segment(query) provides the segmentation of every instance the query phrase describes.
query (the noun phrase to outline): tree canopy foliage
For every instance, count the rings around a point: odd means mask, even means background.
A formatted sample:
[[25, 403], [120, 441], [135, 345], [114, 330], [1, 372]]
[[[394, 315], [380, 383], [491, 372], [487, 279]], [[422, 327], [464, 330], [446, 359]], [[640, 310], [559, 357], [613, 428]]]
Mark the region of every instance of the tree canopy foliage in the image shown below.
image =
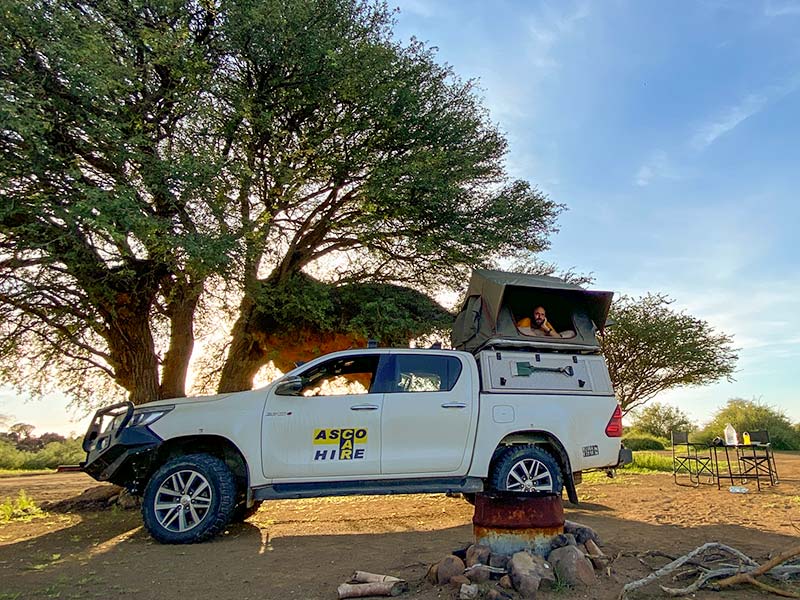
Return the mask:
[[600, 338], [602, 350], [607, 362], [612, 382], [624, 414], [645, 403], [659, 393], [677, 387], [709, 384], [724, 378], [732, 378], [738, 356], [732, 345], [733, 341], [729, 335], [716, 332], [707, 322], [671, 308], [672, 300], [662, 295], [648, 294], [642, 298], [621, 297], [615, 300], [609, 314], [610, 325]]
[[[220, 0], [216, 2], [119, 0], [7, 0], [0, 25], [0, 329], [0, 378], [34, 392], [56, 387], [83, 399], [99, 392], [96, 373], [126, 390], [134, 402], [184, 395], [197, 320], [205, 314], [209, 295], [236, 299], [220, 390], [245, 389], [273, 350], [266, 341], [292, 325], [291, 310], [276, 306], [275, 298], [286, 298], [304, 272], [333, 287], [357, 283], [402, 285], [423, 290], [460, 283], [468, 267], [487, 266], [500, 257], [544, 249], [561, 208], [524, 181], [511, 181], [504, 168], [506, 141], [481, 104], [476, 86], [437, 62], [433, 49], [415, 40], [403, 45], [393, 38], [391, 14], [384, 3], [367, 0]], [[418, 331], [399, 288], [383, 288], [385, 327], [394, 320], [398, 330]], [[306, 321], [321, 327], [337, 327], [328, 296], [324, 292], [307, 306]], [[345, 327], [373, 327], [367, 309]]]
[[693, 431], [696, 427], [688, 415], [678, 408], [660, 402], [656, 402], [633, 411], [632, 429], [661, 438], [670, 439], [672, 431]]
[[774, 448], [780, 450], [800, 450], [800, 432], [782, 412], [755, 399], [732, 398], [717, 411], [710, 422], [697, 434], [698, 441], [709, 442], [715, 437], [724, 437], [724, 428], [729, 423], [735, 428], [741, 441], [743, 431], [767, 430]]

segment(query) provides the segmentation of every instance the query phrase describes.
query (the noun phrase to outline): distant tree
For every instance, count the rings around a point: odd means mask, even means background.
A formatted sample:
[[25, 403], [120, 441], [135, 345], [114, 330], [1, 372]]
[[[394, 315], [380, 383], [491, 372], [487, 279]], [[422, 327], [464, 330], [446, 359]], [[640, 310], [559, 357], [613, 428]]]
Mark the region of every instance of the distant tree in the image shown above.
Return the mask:
[[670, 306], [673, 301], [664, 295], [648, 294], [642, 298], [620, 297], [613, 303], [609, 316], [612, 326], [606, 328], [600, 338], [602, 350], [606, 359], [614, 388], [624, 413], [644, 404], [659, 393], [677, 387], [706, 385], [724, 378], [731, 379], [738, 356], [732, 345], [732, 337], [723, 333], [718, 333], [705, 321], [674, 310]]
[[25, 440], [31, 437], [32, 433], [36, 426], [20, 422], [13, 425], [9, 428], [9, 432], [13, 435], [15, 435], [17, 440]]
[[51, 432], [46, 432], [36, 437], [43, 446], [53, 442], [57, 442], [62, 443], [67, 441], [67, 438], [57, 433]]
[[669, 439], [672, 431], [693, 431], [696, 426], [686, 414], [678, 408], [662, 403], [657, 402], [630, 412], [633, 416], [632, 429], [659, 437]]
[[740, 441], [743, 431], [768, 430], [773, 448], [781, 450], [800, 450], [800, 432], [789, 420], [783, 412], [763, 403], [755, 398], [750, 400], [739, 398], [733, 398], [713, 416], [712, 420], [706, 425], [698, 435], [698, 440], [709, 441], [715, 437], [723, 437], [726, 424], [731, 423], [738, 433]]

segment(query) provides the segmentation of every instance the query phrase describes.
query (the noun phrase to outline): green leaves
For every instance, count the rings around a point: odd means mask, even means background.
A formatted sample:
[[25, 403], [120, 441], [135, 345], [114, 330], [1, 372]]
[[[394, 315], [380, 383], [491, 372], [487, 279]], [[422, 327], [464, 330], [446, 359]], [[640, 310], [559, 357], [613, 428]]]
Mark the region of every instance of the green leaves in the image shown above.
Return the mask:
[[304, 275], [295, 275], [280, 283], [263, 283], [258, 292], [256, 304], [250, 324], [254, 330], [279, 333], [283, 335], [312, 330], [326, 332], [351, 333], [365, 339], [375, 339], [388, 346], [407, 346], [409, 340], [443, 331], [452, 324], [453, 315], [423, 294], [409, 288], [387, 284], [359, 283], [337, 286], [323, 283]]
[[672, 431], [693, 431], [696, 427], [689, 417], [677, 407], [655, 402], [634, 412], [632, 430], [642, 432], [661, 438], [670, 439]]
[[641, 298], [620, 297], [613, 303], [608, 320], [614, 324], [605, 330], [600, 339], [616, 394], [624, 412], [643, 404], [660, 392], [675, 387], [710, 384], [723, 378], [731, 378], [738, 357], [732, 345], [732, 337], [715, 331], [707, 322], [670, 308], [671, 300], [661, 295], [649, 294]]
[[[511, 180], [504, 167], [507, 142], [482, 105], [475, 82], [459, 80], [450, 67], [437, 64], [434, 50], [415, 40], [405, 46], [394, 40], [392, 14], [384, 2], [368, 0], [223, 0], [219, 2], [86, 0], [7, 0], [0, 23], [0, 312], [5, 321], [0, 333], [0, 371], [12, 379], [20, 359], [32, 367], [14, 381], [43, 388], [63, 382], [77, 390], [83, 377], [66, 376], [67, 369], [106, 373], [137, 398], [146, 399], [183, 384], [158, 382], [166, 374], [187, 372], [193, 320], [208, 278], [223, 281], [235, 293], [248, 295], [237, 336], [276, 326], [338, 328], [398, 341], [439, 326], [441, 313], [421, 299], [376, 286], [373, 297], [346, 301], [348, 283], [401, 284], [425, 290], [460, 285], [467, 270], [519, 252], [544, 249], [561, 208], [526, 182]], [[327, 273], [316, 287], [303, 278], [306, 272]]]

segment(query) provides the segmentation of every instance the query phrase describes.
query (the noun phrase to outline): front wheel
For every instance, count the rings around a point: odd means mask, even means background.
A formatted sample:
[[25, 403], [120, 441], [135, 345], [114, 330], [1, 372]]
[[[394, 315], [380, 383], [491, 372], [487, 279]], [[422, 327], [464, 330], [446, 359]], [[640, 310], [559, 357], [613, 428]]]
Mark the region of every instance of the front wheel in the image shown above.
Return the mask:
[[551, 493], [559, 495], [563, 488], [563, 476], [560, 468], [555, 458], [543, 448], [533, 445], [521, 445], [511, 447], [502, 453], [495, 464], [490, 480], [491, 488], [495, 490], [528, 493]]
[[201, 542], [220, 533], [231, 519], [236, 503], [236, 482], [233, 474], [222, 459], [206, 454], [192, 454], [174, 458], [160, 467], [148, 481], [142, 501], [142, 512], [145, 527], [156, 540], [162, 543], [177, 544]]

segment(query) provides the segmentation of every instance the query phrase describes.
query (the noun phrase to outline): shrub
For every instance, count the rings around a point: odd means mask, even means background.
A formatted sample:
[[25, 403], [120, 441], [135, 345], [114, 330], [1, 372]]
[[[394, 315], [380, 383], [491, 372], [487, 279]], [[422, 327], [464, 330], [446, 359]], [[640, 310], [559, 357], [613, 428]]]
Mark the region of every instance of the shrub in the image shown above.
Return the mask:
[[72, 440], [68, 440], [64, 442], [52, 442], [47, 444], [39, 451], [32, 453], [25, 453], [27, 456], [22, 468], [34, 470], [39, 469], [53, 469], [62, 464], [76, 464], [85, 458], [85, 453], [81, 447], [81, 440], [77, 438]]
[[625, 447], [634, 451], [647, 450], [663, 450], [671, 444], [667, 439], [655, 436], [651, 434], [644, 432], [632, 430], [623, 437], [622, 441]]
[[727, 404], [716, 413], [710, 422], [697, 435], [697, 441], [709, 443], [715, 436], [723, 437], [726, 424], [731, 423], [738, 433], [741, 441], [741, 434], [745, 431], [768, 430], [773, 448], [779, 450], [800, 450], [800, 433], [782, 412], [768, 405], [763, 404], [757, 400], [747, 400], [739, 398], [729, 399]]
[[20, 490], [18, 497], [14, 500], [6, 499], [0, 502], [0, 523], [5, 523], [17, 520], [29, 520], [36, 517], [43, 516], [43, 512], [26, 493], [24, 490]]
[[696, 427], [688, 416], [679, 408], [656, 402], [631, 412], [632, 420], [632, 429], [647, 433], [657, 437], [669, 439], [672, 431], [693, 431]]
[[5, 440], [0, 440], [0, 469], [14, 470], [21, 469], [25, 458], [24, 453], [16, 449], [13, 443], [11, 443]]
[[27, 470], [54, 469], [61, 464], [77, 464], [86, 457], [81, 447], [81, 438], [76, 438], [62, 442], [50, 442], [41, 449], [34, 452], [17, 450], [10, 442], [0, 440], [0, 469], [11, 470]]

